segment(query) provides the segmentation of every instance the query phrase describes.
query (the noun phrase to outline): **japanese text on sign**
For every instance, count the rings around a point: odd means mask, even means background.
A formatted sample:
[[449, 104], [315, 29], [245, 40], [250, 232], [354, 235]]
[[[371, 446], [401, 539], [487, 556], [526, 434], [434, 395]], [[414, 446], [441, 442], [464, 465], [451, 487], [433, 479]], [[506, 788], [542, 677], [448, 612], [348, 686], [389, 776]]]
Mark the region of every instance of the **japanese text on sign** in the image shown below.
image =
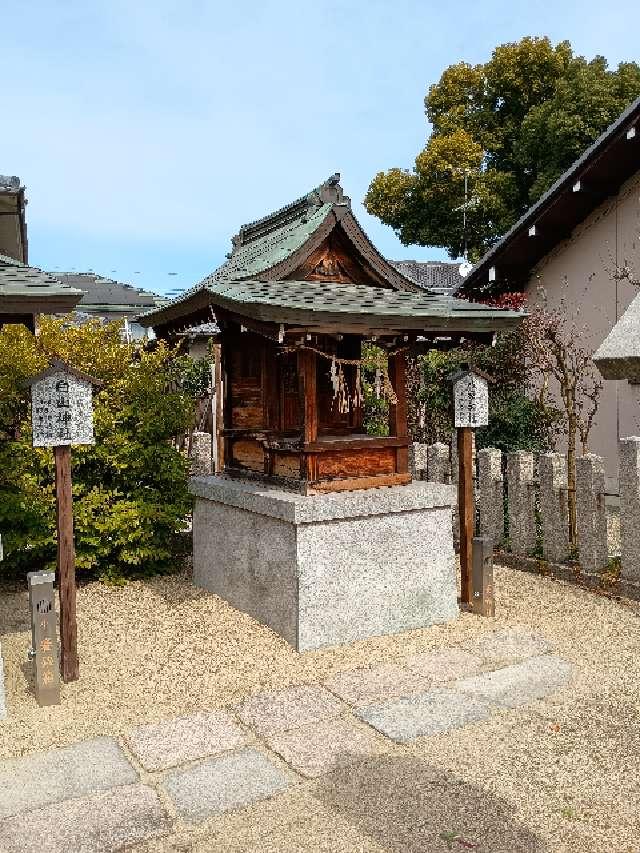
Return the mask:
[[458, 378], [454, 385], [455, 428], [469, 427], [475, 428], [488, 425], [488, 383], [484, 378], [470, 372]]
[[32, 403], [33, 447], [43, 447], [94, 443], [93, 424], [92, 389], [91, 383], [61, 371], [57, 371], [33, 383], [31, 387]]

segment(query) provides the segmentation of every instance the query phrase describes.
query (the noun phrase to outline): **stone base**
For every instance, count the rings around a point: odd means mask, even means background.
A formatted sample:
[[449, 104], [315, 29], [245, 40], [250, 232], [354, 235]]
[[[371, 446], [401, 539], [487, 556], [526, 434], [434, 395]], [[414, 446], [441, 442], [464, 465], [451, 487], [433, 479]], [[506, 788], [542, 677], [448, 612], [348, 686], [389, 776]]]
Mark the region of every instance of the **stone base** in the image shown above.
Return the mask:
[[458, 614], [451, 514], [455, 493], [453, 486], [419, 481], [403, 486], [304, 496], [261, 484], [214, 477], [201, 477], [191, 480], [191, 491], [196, 497], [193, 522], [194, 558], [194, 583], [225, 598], [229, 603], [270, 627], [300, 651], [428, 626], [455, 618]]

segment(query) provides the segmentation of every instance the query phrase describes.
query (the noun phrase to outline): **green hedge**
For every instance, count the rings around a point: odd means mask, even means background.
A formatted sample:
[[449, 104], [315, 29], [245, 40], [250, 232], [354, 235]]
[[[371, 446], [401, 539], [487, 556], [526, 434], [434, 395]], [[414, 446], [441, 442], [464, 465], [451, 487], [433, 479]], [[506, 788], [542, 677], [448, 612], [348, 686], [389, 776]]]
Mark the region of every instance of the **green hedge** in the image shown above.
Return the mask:
[[192, 504], [187, 488], [188, 462], [170, 440], [192, 426], [195, 409], [192, 363], [162, 342], [152, 353], [121, 341], [120, 325], [94, 322], [77, 328], [62, 320], [44, 319], [36, 338], [21, 326], [6, 326], [0, 333], [0, 527], [4, 548], [4, 560], [0, 565], [0, 574], [13, 575], [55, 566], [55, 516], [53, 451], [32, 448], [28, 393], [19, 384], [46, 367], [54, 355], [105, 382], [94, 398], [95, 446], [73, 447], [72, 464], [77, 571], [119, 583], [129, 576], [167, 571], [173, 567], [176, 537], [184, 527]]

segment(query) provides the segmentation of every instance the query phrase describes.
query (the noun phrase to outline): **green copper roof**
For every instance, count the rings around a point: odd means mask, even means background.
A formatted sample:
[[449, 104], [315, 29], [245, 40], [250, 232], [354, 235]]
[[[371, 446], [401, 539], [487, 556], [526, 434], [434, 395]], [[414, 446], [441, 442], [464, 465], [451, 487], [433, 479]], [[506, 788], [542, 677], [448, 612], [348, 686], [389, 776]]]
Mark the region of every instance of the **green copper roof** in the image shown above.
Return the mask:
[[[264, 233], [254, 237], [251, 241], [237, 246], [228, 260], [205, 281], [212, 281], [252, 278], [269, 269], [287, 258], [293, 253], [302, 247], [309, 238], [322, 224], [334, 205], [327, 203], [314, 207], [310, 205], [302, 206], [292, 216], [274, 220], [271, 228]], [[239, 238], [244, 233], [240, 230]]]
[[216, 307], [232, 312], [236, 316], [250, 318], [258, 321], [307, 327], [328, 326], [336, 329], [358, 326], [363, 328], [415, 331], [425, 330], [469, 332], [513, 328], [524, 318], [521, 312], [499, 310], [451, 297], [392, 290], [361, 285], [346, 285], [338, 283], [281, 280], [277, 281], [234, 281], [205, 283], [189, 291], [165, 308], [146, 313], [139, 318], [143, 325], [162, 326], [187, 317], [192, 309], [202, 308], [204, 297], [215, 313]]
[[[339, 222], [346, 231], [356, 250], [375, 271], [381, 281], [396, 289], [415, 291], [417, 287], [414, 282], [380, 255], [352, 215], [350, 203], [340, 184], [340, 175], [336, 173], [310, 192], [291, 203], [260, 219], [244, 225], [232, 239], [233, 248], [225, 263], [204, 279], [203, 284], [219, 281], [254, 279], [279, 279], [289, 277], [294, 271], [297, 251], [302, 250], [301, 256], [296, 260], [301, 261], [329, 235]], [[288, 262], [294, 265], [284, 270], [281, 265]]]

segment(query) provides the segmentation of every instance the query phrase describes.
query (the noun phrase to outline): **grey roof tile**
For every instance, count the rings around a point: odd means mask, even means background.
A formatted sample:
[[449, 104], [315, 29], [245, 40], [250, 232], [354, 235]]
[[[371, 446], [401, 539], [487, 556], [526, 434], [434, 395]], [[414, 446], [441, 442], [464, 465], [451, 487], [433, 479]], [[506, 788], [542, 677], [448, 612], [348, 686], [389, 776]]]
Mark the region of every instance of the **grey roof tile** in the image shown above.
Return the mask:
[[459, 272], [459, 264], [455, 262], [423, 261], [410, 260], [391, 260], [390, 263], [404, 275], [426, 290], [441, 294], [451, 294], [462, 283], [463, 279]]
[[80, 289], [71, 287], [51, 274], [35, 267], [27, 266], [16, 260], [0, 254], [0, 312], [2, 308], [2, 300], [25, 298], [32, 299], [36, 298], [63, 297], [81, 297], [82, 293]]
[[142, 308], [153, 307], [157, 304], [160, 297], [153, 293], [126, 283], [119, 282], [95, 273], [56, 272], [51, 274], [62, 282], [70, 286], [80, 288], [84, 293], [79, 305], [85, 310], [93, 306], [97, 306], [106, 310], [109, 306]]

